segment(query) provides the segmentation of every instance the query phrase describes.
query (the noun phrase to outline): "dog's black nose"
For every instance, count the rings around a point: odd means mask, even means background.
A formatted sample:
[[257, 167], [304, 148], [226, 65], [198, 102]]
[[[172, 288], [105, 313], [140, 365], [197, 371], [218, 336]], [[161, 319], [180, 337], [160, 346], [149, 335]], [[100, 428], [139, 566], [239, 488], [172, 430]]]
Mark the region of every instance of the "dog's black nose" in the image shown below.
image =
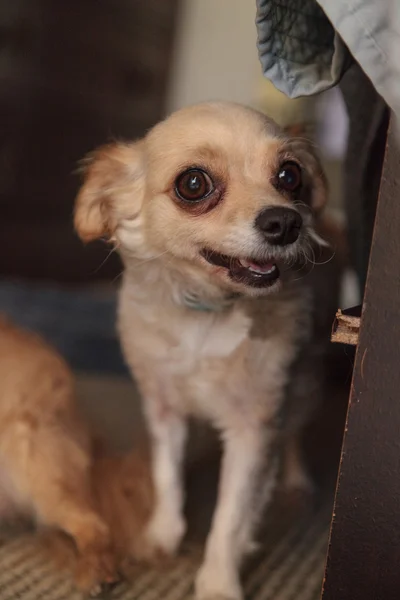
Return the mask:
[[268, 242], [273, 245], [285, 246], [293, 243], [298, 239], [302, 223], [302, 217], [298, 212], [289, 208], [281, 207], [271, 207], [263, 210], [257, 217], [255, 221], [256, 227], [261, 231]]

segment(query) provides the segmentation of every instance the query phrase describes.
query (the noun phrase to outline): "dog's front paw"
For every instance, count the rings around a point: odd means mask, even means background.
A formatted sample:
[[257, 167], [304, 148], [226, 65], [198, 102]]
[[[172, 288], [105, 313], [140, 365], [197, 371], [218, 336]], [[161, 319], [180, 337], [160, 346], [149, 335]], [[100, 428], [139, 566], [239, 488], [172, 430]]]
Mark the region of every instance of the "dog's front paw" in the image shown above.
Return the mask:
[[243, 600], [243, 594], [238, 575], [235, 573], [231, 573], [216, 564], [214, 565], [203, 565], [197, 575], [195, 583], [195, 596], [196, 600]]
[[114, 557], [112, 552], [107, 550], [96, 552], [88, 552], [79, 558], [76, 566], [75, 577], [75, 581], [78, 589], [91, 596], [95, 597], [100, 595], [111, 586], [119, 581], [119, 577], [117, 571]]
[[138, 559], [148, 562], [159, 562], [167, 558], [175, 555], [186, 532], [186, 525], [185, 521], [181, 515], [172, 515], [165, 512], [157, 511], [153, 516], [148, 526], [144, 536], [142, 547], [136, 550], [135, 554]]

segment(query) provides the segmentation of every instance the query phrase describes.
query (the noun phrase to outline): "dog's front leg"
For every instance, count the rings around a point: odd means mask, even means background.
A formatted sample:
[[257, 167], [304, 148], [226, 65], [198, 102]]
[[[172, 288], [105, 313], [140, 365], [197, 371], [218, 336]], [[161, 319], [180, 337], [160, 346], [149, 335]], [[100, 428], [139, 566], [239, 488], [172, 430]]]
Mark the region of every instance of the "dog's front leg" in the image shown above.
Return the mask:
[[276, 475], [276, 467], [268, 457], [268, 450], [271, 445], [273, 433], [259, 425], [225, 433], [224, 452], [218, 500], [211, 531], [207, 541], [204, 561], [196, 579], [196, 596], [198, 600], [224, 599], [240, 600], [242, 596], [239, 574], [242, 561], [246, 552], [251, 549], [253, 529], [265, 503], [271, 495]]
[[186, 527], [183, 515], [184, 492], [183, 487], [183, 458], [187, 433], [187, 423], [178, 413], [166, 406], [155, 403], [148, 406], [147, 417], [151, 439], [152, 463], [152, 472], [155, 491], [155, 507], [146, 534], [145, 544], [143, 548], [144, 558], [156, 558], [160, 555], [171, 555], [175, 553], [185, 532]]

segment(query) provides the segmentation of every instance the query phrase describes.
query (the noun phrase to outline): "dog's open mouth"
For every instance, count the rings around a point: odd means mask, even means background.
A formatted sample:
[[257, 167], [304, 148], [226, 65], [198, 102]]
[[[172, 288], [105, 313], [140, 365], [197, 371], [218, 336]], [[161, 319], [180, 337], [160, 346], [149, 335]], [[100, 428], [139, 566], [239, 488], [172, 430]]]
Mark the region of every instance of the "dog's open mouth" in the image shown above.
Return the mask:
[[253, 259], [243, 259], [232, 257], [216, 252], [204, 249], [201, 254], [210, 264], [227, 269], [230, 277], [235, 282], [254, 287], [269, 287], [279, 279], [280, 273], [277, 264], [272, 261], [261, 262]]

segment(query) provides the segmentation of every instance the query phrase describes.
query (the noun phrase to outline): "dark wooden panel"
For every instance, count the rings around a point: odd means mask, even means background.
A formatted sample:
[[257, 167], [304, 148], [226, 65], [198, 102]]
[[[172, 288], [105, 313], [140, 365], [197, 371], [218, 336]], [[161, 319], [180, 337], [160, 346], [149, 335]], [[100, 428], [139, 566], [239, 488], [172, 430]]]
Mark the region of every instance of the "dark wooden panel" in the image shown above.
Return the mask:
[[[140, 136], [162, 116], [171, 59], [178, 0], [35, 0], [3, 0], [0, 4], [0, 183], [0, 238], [3, 250], [0, 254], [0, 275], [19, 275], [77, 281], [92, 276], [93, 266], [101, 263], [107, 251], [99, 245], [87, 252], [75, 239], [71, 221], [73, 202], [80, 181], [73, 174], [79, 159], [96, 146], [112, 138], [134, 138]], [[108, 277], [118, 272], [119, 264], [115, 255], [108, 264], [108, 270], [97, 272]]]
[[400, 406], [399, 398], [400, 382], [399, 356], [400, 328], [400, 153], [393, 135], [389, 137], [375, 222], [358, 347], [356, 357], [336, 499], [322, 600], [397, 600], [400, 596]]

